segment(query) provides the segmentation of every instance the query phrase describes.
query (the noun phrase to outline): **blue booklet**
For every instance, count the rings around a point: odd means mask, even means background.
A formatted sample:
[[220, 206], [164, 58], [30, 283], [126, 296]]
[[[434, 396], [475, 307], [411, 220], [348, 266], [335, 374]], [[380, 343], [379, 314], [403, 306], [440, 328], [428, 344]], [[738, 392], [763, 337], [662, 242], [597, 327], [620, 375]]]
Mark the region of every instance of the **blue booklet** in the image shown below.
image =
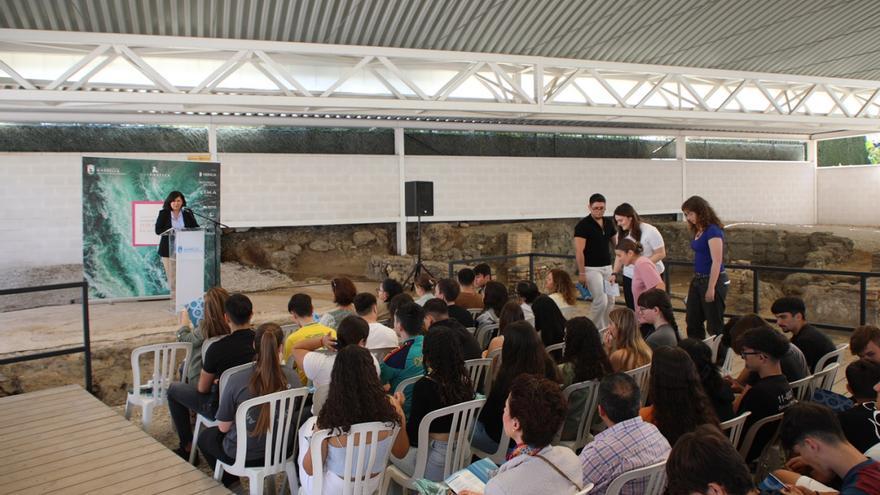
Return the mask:
[[478, 492], [483, 492], [486, 484], [494, 471], [499, 467], [489, 458], [485, 458], [471, 464], [466, 468], [454, 473], [444, 480], [446, 484], [455, 494], [465, 490], [470, 490]]

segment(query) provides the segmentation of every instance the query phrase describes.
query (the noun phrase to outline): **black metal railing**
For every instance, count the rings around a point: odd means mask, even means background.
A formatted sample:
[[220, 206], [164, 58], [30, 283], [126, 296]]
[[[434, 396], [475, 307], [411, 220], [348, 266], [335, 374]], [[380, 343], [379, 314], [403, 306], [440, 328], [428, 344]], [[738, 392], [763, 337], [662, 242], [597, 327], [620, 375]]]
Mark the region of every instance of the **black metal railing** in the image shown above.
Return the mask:
[[[880, 278], [880, 273], [837, 270], [829, 270], [758, 265], [725, 264], [725, 269], [738, 270], [746, 270], [752, 272], [752, 308], [754, 313], [759, 314], [760, 310], [760, 299], [759, 294], [761, 274], [773, 272], [778, 273], [801, 273], [828, 276], [845, 276], [859, 279], [859, 325], [865, 325], [867, 321], [867, 282], [869, 278]], [[535, 258], [544, 258], [573, 260], [575, 255], [568, 255], [530, 252], [521, 254], [493, 256], [448, 261], [449, 276], [453, 278], [456, 265], [471, 265], [484, 262], [506, 262], [507, 260], [525, 257], [529, 258], [529, 280], [534, 282], [535, 272]], [[692, 269], [693, 265], [692, 261], [670, 260], [663, 259], [663, 263], [667, 268], [662, 275], [667, 287], [671, 287], [670, 278], [673, 267], [688, 267]], [[827, 329], [851, 331], [853, 327], [829, 323], [819, 323], [810, 321], [812, 325]], [[673, 308], [678, 312], [685, 312], [683, 308]], [[724, 314], [728, 317], [739, 315], [729, 314]]]
[[0, 290], [0, 296], [76, 288], [82, 288], [83, 344], [80, 346], [36, 353], [32, 353], [0, 359], [0, 365], [9, 364], [66, 355], [80, 353], [84, 353], [84, 371], [85, 387], [87, 391], [92, 392], [92, 370], [90, 336], [88, 297], [88, 282], [84, 280], [81, 282], [77, 282], [7, 289]]

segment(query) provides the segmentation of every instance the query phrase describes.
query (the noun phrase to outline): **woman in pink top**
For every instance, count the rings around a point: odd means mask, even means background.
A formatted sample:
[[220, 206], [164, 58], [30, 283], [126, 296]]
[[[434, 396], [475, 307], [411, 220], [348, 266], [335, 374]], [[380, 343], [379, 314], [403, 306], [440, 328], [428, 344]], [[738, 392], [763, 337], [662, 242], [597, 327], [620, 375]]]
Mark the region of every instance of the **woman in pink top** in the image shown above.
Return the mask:
[[624, 238], [620, 240], [615, 248], [616, 261], [620, 263], [620, 266], [633, 265], [632, 292], [634, 300], [637, 301], [641, 293], [654, 288], [665, 290], [666, 288], [654, 262], [642, 255], [642, 248], [641, 244], [628, 238]]

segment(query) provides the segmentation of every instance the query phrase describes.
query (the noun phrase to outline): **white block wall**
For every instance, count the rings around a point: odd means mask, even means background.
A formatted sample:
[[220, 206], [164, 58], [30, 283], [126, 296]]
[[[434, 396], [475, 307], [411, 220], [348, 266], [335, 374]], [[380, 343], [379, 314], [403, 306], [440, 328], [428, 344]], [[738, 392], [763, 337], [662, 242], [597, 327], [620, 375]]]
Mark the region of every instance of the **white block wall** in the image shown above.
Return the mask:
[[585, 216], [589, 196], [596, 191], [606, 196], [610, 210], [622, 202], [629, 202], [641, 213], [665, 213], [677, 211], [681, 203], [681, 164], [675, 160], [644, 160], [557, 158], [407, 156], [406, 161], [406, 180], [434, 181], [435, 221], [537, 218], [564, 218]]
[[831, 224], [872, 226], [876, 227], [880, 226], [880, 207], [878, 207], [878, 197], [880, 197], [880, 166], [869, 165], [862, 166], [824, 167], [819, 169], [818, 185], [819, 222], [823, 224]]
[[233, 227], [369, 223], [394, 222], [398, 219], [400, 195], [398, 158], [394, 156], [354, 155], [237, 154], [220, 154], [218, 158], [221, 164], [221, 217], [223, 222]]
[[709, 201], [722, 221], [767, 222], [794, 224], [814, 224], [814, 178], [815, 170], [810, 162], [755, 162], [687, 160], [686, 165], [686, 196], [699, 195]]

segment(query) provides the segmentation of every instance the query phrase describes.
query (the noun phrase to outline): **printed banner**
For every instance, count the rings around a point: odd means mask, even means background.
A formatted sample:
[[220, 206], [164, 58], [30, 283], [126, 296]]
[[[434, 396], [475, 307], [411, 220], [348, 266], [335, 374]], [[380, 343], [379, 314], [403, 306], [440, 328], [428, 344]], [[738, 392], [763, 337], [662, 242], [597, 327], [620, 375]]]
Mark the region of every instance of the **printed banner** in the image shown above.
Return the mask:
[[105, 299], [168, 295], [169, 289], [158, 249], [159, 238], [154, 229], [157, 214], [168, 194], [176, 189], [186, 197], [187, 207], [192, 209], [200, 227], [206, 228], [205, 245], [205, 288], [219, 285], [219, 269], [215, 280], [215, 259], [217, 236], [212, 224], [198, 215], [219, 220], [220, 190], [220, 163], [83, 157], [83, 255], [84, 275], [90, 285], [90, 297]]

